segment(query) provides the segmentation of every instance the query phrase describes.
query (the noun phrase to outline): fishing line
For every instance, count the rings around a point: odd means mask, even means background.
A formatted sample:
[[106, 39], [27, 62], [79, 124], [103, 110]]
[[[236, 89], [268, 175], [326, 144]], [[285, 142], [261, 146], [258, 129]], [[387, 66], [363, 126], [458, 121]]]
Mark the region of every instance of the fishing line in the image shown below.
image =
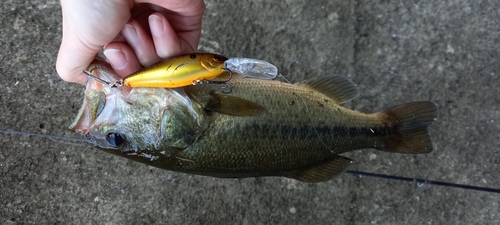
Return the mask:
[[[431, 180], [414, 178], [398, 176], [389, 175], [373, 173], [359, 171], [347, 170], [345, 173], [353, 175], [373, 177], [383, 179], [403, 181], [412, 182], [417, 183], [418, 186], [428, 184], [440, 186], [451, 187], [468, 190], [472, 190], [492, 193], [496, 193], [500, 194], [500, 189], [489, 188], [469, 185], [457, 184], [448, 182], [436, 181]], [[14, 135], [21, 135], [38, 137], [43, 138], [75, 142], [79, 142], [88, 143], [88, 140], [81, 138], [75, 138], [60, 136], [50, 135], [35, 133], [18, 131], [6, 129], [0, 129], [0, 133], [4, 133]]]
[[404, 181], [418, 183], [416, 184], [420, 187], [426, 184], [428, 184], [440, 186], [451, 187], [469, 190], [473, 190], [500, 194], [500, 189], [489, 188], [476, 186], [459, 184], [447, 182], [439, 181], [435, 181], [431, 180], [414, 178], [398, 176], [379, 174], [366, 172], [358, 171], [347, 170], [346, 173], [348, 174], [373, 177], [384, 179], [386, 179]]
[[33, 136], [50, 139], [57, 140], [61, 140], [75, 142], [82, 142], [86, 143], [90, 142], [86, 139], [82, 138], [76, 138], [60, 136], [49, 135], [36, 133], [26, 132], [17, 131], [13, 130], [5, 129], [0, 129], [0, 133], [4, 133], [18, 135]]

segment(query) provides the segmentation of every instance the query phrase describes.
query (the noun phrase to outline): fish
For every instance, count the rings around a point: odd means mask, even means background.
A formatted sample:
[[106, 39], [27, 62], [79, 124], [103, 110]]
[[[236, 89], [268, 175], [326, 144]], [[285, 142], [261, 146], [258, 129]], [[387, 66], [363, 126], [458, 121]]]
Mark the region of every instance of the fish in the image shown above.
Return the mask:
[[[418, 154], [429, 153], [433, 148], [428, 128], [437, 118], [437, 106], [429, 101], [418, 101], [392, 107], [380, 112], [370, 113], [357, 112], [340, 105], [359, 96], [357, 86], [350, 80], [341, 76], [323, 76], [309, 79], [293, 84], [276, 80], [256, 79], [235, 75], [228, 82], [232, 92], [223, 91], [221, 85], [209, 84], [171, 88], [112, 88], [93, 79], [88, 80], [82, 106], [70, 129], [81, 134], [98, 149], [155, 167], [177, 172], [223, 178], [239, 178], [272, 176], [285, 177], [311, 183], [324, 182], [342, 174], [354, 160], [341, 155], [346, 152], [370, 148], [386, 152]], [[120, 80], [105, 59], [97, 58], [89, 69], [95, 77], [110, 80]]]
[[195, 84], [200, 81], [213, 79], [222, 74], [225, 70], [225, 62], [227, 58], [221, 55], [209, 53], [192, 53], [189, 54], [177, 56], [164, 60], [142, 69], [127, 76], [117, 83], [117, 86], [138, 87], [154, 87], [175, 88]]

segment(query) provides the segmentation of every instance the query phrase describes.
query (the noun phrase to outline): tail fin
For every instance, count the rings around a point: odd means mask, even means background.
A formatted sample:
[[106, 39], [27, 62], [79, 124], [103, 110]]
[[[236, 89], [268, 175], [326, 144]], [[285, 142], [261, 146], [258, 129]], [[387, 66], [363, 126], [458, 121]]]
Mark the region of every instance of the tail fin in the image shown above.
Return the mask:
[[387, 134], [383, 139], [384, 145], [376, 149], [384, 151], [403, 153], [412, 153], [416, 154], [421, 153], [427, 153], [432, 151], [432, 143], [427, 128], [437, 117], [437, 108], [434, 103], [426, 101], [419, 102], [413, 102], [406, 104], [393, 107], [377, 114], [386, 127]]

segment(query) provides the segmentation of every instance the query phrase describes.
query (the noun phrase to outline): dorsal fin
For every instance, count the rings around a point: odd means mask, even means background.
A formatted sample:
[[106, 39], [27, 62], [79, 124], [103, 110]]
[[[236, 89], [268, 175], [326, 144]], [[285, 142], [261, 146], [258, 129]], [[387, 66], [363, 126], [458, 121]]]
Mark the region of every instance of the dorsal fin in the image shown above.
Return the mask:
[[345, 77], [339, 76], [327, 76], [323, 77], [319, 77], [306, 80], [299, 83], [296, 85], [304, 86], [312, 89], [322, 93], [332, 99], [335, 103], [339, 104], [347, 102], [355, 98], [359, 95], [357, 87], [351, 80]]

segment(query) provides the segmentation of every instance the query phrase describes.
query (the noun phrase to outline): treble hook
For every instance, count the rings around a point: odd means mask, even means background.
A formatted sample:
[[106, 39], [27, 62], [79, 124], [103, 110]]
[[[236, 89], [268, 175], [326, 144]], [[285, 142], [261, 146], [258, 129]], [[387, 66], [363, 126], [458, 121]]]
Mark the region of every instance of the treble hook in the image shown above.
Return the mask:
[[227, 83], [225, 83], [224, 86], [221, 87], [221, 89], [222, 93], [227, 94], [231, 93], [232, 91], [232, 87]]
[[84, 70], [83, 71], [86, 75], [106, 85], [107, 85], [112, 88], [116, 88], [122, 86], [124, 86], [123, 85], [122, 81], [117, 81], [113, 83], [106, 81], [100, 78], [93, 75], [92, 72], [95, 68], [92, 68], [90, 71]]
[[109, 86], [110, 85], [112, 85], [109, 82], [97, 77], [92, 74], [92, 71], [96, 68], [92, 68], [90, 71], [84, 70], [83, 71], [85, 74], [91, 78], [92, 78], [100, 82]]
[[230, 69], [226, 68], [224, 68], [224, 70], [229, 72], [229, 78], [227, 80], [223, 81], [206, 81], [206, 84], [221, 84], [225, 85], [221, 87], [223, 93], [227, 93], [225, 94], [231, 93], [232, 89], [232, 88], [228, 83], [233, 77], [233, 73]]
[[209, 81], [211, 80], [206, 81], [206, 84], [226, 84], [231, 80], [233, 76], [233, 72], [229, 69], [228, 68], [224, 68], [224, 70], [229, 72], [229, 78], [227, 80], [223, 81]]

